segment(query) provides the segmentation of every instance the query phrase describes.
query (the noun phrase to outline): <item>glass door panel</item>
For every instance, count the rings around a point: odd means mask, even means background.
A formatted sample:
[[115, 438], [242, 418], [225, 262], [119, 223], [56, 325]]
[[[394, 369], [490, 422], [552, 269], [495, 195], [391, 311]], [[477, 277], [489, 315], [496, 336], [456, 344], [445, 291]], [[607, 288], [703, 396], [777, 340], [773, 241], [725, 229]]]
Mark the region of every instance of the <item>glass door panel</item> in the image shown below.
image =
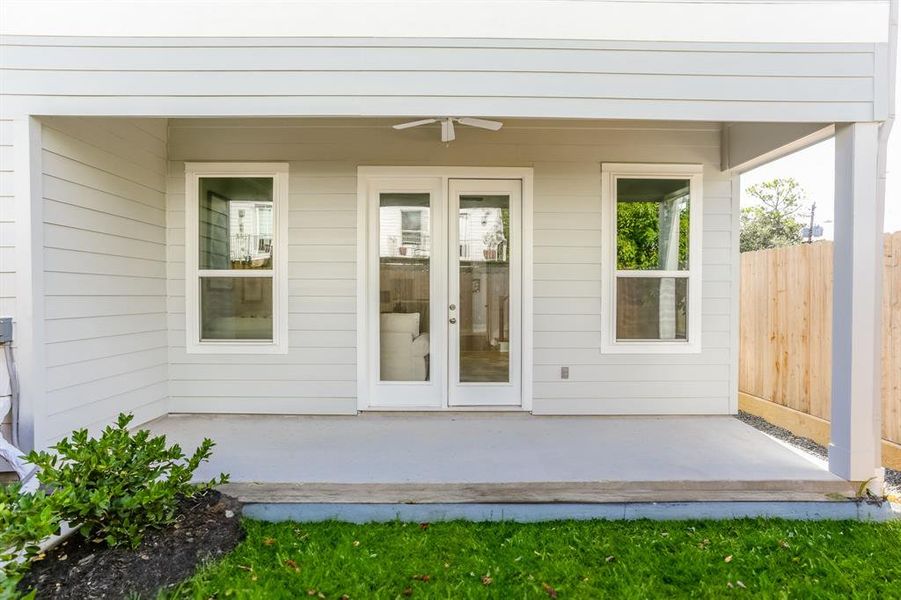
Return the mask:
[[379, 198], [379, 357], [381, 381], [428, 381], [430, 368], [430, 290], [431, 276], [430, 194], [426, 193], [380, 193]]
[[368, 245], [369, 249], [368, 280], [369, 284], [367, 329], [370, 333], [368, 350], [372, 358], [369, 377], [370, 408], [438, 408], [446, 405], [446, 283], [446, 242], [445, 207], [440, 178], [418, 179], [386, 179], [372, 182], [368, 194]]
[[460, 195], [459, 200], [459, 300], [458, 311], [460, 382], [510, 382], [509, 358], [510, 322], [510, 199], [508, 195]]
[[450, 180], [449, 200], [449, 292], [448, 296], [450, 405], [466, 406], [521, 405], [520, 365], [521, 347], [521, 275], [520, 238], [521, 182], [517, 180]]

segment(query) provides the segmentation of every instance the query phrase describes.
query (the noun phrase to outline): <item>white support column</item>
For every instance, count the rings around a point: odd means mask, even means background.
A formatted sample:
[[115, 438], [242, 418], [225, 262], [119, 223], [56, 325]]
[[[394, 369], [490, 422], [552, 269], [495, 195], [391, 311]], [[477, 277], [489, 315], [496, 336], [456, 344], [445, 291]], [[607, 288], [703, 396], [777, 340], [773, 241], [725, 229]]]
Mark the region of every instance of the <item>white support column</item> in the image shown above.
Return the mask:
[[20, 390], [20, 446], [25, 450], [41, 448], [44, 443], [42, 427], [45, 427], [44, 310], [43, 222], [42, 175], [42, 125], [37, 118], [26, 116], [14, 120], [15, 175], [16, 179], [15, 195], [16, 235], [16, 312], [14, 324], [14, 343]]
[[882, 482], [881, 455], [881, 325], [883, 250], [883, 205], [877, 194], [877, 151], [878, 123], [837, 125], [835, 141], [835, 221], [832, 364], [831, 442], [829, 449], [829, 469], [835, 474], [849, 481], [864, 481], [877, 477], [870, 489], [881, 493]]

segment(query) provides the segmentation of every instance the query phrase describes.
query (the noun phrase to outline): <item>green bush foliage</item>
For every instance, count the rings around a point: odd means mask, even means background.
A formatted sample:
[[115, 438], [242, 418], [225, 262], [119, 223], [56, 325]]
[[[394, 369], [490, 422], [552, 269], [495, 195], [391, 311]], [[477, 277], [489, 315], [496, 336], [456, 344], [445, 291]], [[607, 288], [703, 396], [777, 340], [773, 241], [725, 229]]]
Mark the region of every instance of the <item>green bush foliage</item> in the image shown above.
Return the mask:
[[214, 443], [206, 438], [192, 455], [187, 458], [178, 444], [166, 447], [165, 436], [151, 436], [147, 430], [128, 431], [133, 415], [120, 414], [116, 424], [106, 427], [99, 438], [90, 438], [86, 429], [78, 430], [52, 447], [52, 452], [31, 452], [26, 459], [40, 468], [40, 482], [52, 490], [53, 505], [59, 517], [76, 527], [84, 537], [113, 546], [125, 544], [135, 547], [140, 544], [145, 531], [167, 525], [175, 518], [179, 498], [191, 496], [228, 480], [225, 474], [199, 485], [190, 484], [191, 477], [200, 464], [209, 459]]
[[20, 572], [27, 566], [27, 562], [39, 552], [38, 543], [44, 538], [59, 533], [60, 519], [53, 505], [53, 500], [42, 491], [21, 494], [19, 482], [9, 485], [0, 485], [0, 560], [6, 564], [0, 575], [0, 598], [5, 596], [4, 591], [14, 586]]

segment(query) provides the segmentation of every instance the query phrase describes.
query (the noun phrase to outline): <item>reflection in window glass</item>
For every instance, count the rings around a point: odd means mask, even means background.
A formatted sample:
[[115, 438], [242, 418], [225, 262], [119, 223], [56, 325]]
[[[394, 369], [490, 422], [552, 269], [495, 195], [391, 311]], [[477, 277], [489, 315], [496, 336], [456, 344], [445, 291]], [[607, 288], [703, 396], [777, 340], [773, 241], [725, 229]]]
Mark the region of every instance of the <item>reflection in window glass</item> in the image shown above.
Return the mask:
[[464, 195], [459, 198], [460, 206], [458, 219], [459, 233], [459, 348], [459, 378], [461, 382], [508, 382], [510, 362], [510, 201], [507, 195], [487, 196]]
[[268, 277], [201, 277], [200, 282], [201, 340], [273, 340], [273, 317], [272, 279]]
[[617, 282], [616, 323], [616, 336], [618, 340], [687, 340], [688, 279], [669, 277], [618, 277]]
[[681, 179], [636, 179], [618, 178], [616, 182], [617, 241], [617, 270], [688, 270], [689, 234], [689, 181]]
[[401, 210], [401, 237], [403, 245], [416, 247], [422, 245], [422, 228], [424, 211], [418, 209], [416, 210]]
[[199, 184], [199, 268], [205, 270], [272, 269], [273, 225], [273, 179], [269, 177], [201, 177]]
[[[616, 340], [687, 340], [687, 295], [689, 260], [689, 234], [690, 192], [688, 179], [633, 178], [616, 178], [616, 266], [620, 276], [616, 276]], [[679, 277], [642, 274], [647, 271], [662, 271]]]
[[430, 198], [429, 193], [381, 193], [379, 208], [380, 352], [380, 380], [385, 381], [429, 381], [430, 269], [431, 265]]

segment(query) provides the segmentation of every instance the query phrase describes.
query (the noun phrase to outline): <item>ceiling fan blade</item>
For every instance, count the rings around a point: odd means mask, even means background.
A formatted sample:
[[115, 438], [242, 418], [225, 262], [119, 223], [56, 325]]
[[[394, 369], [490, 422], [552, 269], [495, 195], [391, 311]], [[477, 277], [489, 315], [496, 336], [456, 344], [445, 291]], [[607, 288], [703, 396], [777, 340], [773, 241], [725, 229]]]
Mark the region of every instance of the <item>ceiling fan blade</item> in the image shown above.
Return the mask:
[[446, 143], [455, 140], [455, 132], [453, 123], [453, 119], [449, 118], [441, 121], [442, 131], [441, 140]]
[[426, 119], [409, 122], [393, 125], [393, 129], [400, 130], [430, 124], [438, 122], [438, 120], [433, 118], [429, 118], [431, 119]]
[[457, 119], [460, 124], [496, 131], [502, 128], [503, 123], [496, 121], [474, 118], [465, 117]]

